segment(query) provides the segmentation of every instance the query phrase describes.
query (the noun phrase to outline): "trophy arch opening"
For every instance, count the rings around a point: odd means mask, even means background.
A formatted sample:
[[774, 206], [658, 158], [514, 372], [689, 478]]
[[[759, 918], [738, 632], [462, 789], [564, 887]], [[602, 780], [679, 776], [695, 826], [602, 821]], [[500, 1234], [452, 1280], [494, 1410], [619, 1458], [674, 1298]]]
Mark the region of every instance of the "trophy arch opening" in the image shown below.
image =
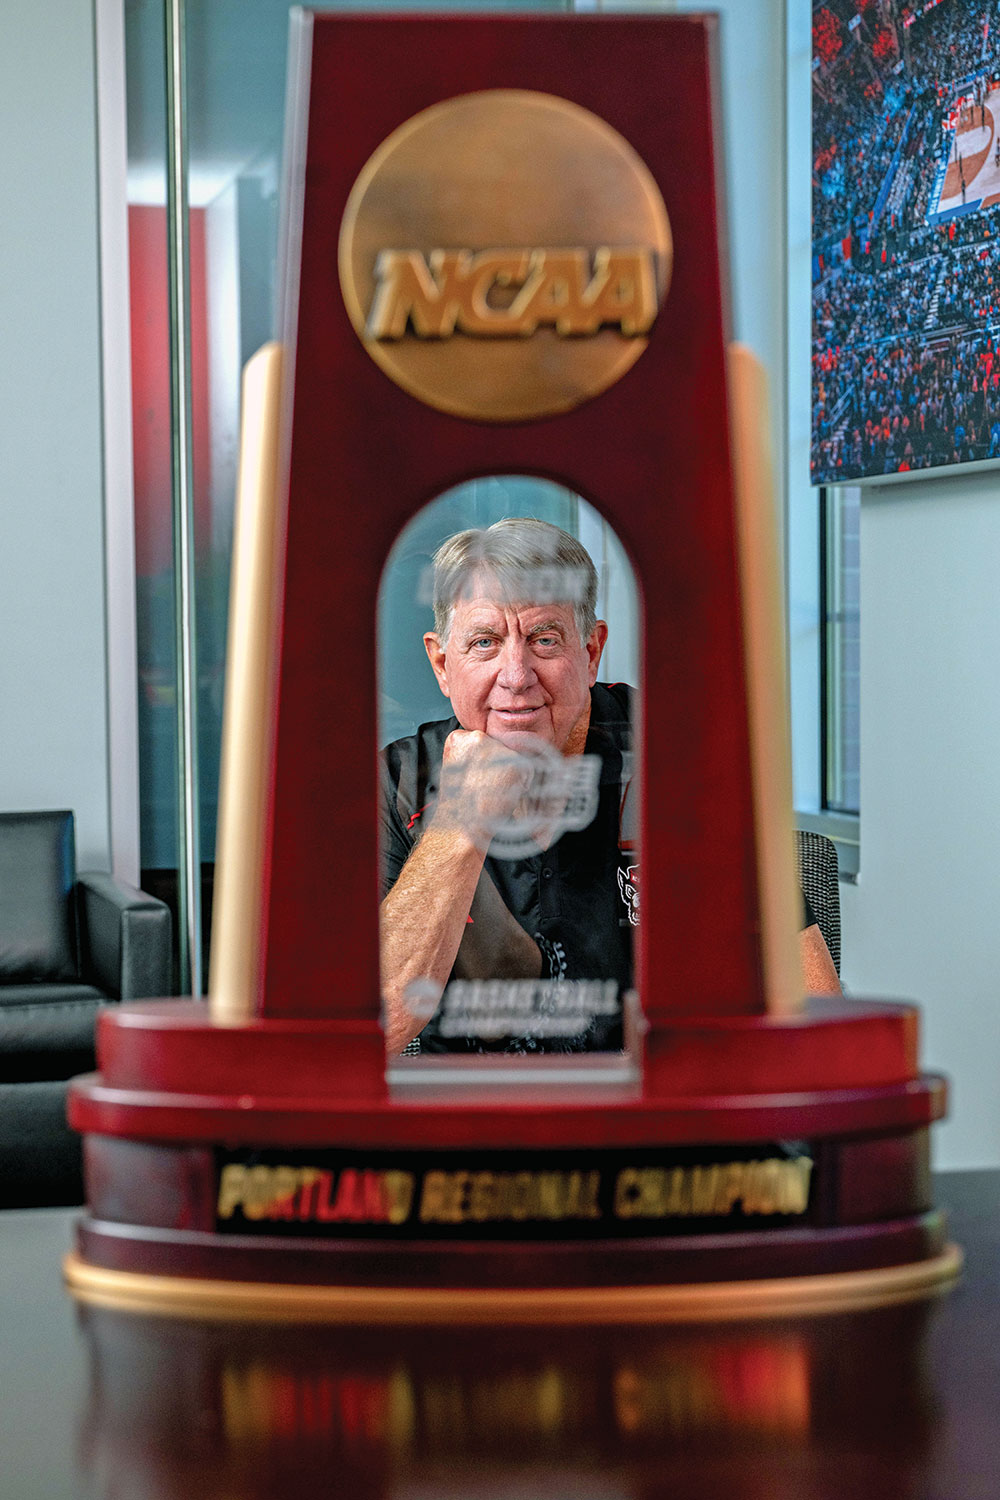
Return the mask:
[[391, 1077], [405, 1076], [413, 1060], [486, 1054], [503, 1061], [498, 1077], [525, 1058], [624, 1052], [624, 1016], [636, 983], [639, 927], [639, 686], [641, 679], [642, 605], [636, 574], [620, 538], [595, 505], [574, 490], [537, 475], [485, 474], [449, 488], [423, 506], [398, 535], [382, 570], [377, 607], [380, 808], [381, 992]]

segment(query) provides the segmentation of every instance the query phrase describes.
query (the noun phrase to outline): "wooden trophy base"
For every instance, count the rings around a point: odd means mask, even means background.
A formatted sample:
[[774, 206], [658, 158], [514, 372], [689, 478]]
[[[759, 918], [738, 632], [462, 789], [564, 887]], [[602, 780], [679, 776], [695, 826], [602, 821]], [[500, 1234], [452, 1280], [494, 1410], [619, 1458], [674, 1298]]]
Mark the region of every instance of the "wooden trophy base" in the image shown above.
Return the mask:
[[[66, 1274], [73, 1292], [91, 1302], [176, 1314], [357, 1321], [620, 1322], [761, 1316], [873, 1305], [925, 1296], [956, 1277], [961, 1259], [929, 1197], [928, 1126], [945, 1112], [944, 1082], [916, 1070], [916, 1010], [911, 1006], [814, 998], [801, 1016], [684, 1019], [647, 1039], [642, 1066], [601, 1083], [600, 1059], [519, 1059], [514, 1083], [507, 1060], [467, 1059], [445, 1086], [413, 1069], [411, 1086], [391, 1093], [386, 1085], [381, 1032], [370, 1022], [273, 1020], [221, 1027], [198, 1002], [164, 1002], [107, 1010], [98, 1029], [101, 1073], [73, 1083], [69, 1121], [84, 1134], [88, 1206]], [[329, 1079], [352, 1080], [332, 1096]]]

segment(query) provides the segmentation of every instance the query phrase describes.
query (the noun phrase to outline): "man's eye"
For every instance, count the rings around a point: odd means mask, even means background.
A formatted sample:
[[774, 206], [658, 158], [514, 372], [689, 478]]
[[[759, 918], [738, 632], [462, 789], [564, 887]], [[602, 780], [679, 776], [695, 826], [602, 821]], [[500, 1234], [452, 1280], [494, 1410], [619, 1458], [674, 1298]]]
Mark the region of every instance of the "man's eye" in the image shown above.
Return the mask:
[[559, 645], [559, 638], [554, 635], [545, 635], [536, 637], [535, 636], [534, 643], [536, 646], [547, 647], [553, 647]]
[[494, 644], [493, 638], [485, 636], [474, 639], [471, 643], [472, 649], [486, 649], [490, 647]]

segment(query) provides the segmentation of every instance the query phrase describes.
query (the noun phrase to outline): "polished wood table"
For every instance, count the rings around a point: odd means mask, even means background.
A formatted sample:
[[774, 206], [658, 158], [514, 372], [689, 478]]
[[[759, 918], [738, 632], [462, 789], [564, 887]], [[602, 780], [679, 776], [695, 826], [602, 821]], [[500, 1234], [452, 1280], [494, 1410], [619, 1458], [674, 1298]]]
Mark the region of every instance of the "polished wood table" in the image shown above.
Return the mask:
[[940, 1174], [936, 1192], [968, 1257], [963, 1280], [940, 1300], [863, 1313], [697, 1327], [565, 1329], [403, 1329], [192, 1323], [75, 1306], [60, 1284], [60, 1261], [72, 1240], [72, 1210], [11, 1211], [0, 1215], [0, 1500], [202, 1500], [306, 1500], [682, 1500], [995, 1500], [1000, 1493], [1000, 1171]]

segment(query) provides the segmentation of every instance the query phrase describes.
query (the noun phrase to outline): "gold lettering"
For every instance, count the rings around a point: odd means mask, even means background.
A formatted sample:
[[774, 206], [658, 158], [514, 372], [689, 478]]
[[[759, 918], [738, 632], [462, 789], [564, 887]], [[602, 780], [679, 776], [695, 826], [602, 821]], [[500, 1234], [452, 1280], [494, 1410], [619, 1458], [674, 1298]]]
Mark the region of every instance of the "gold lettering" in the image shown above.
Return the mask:
[[531, 1198], [533, 1181], [531, 1172], [524, 1171], [514, 1174], [512, 1181], [513, 1194], [510, 1209], [510, 1217], [517, 1221], [527, 1219], [531, 1213]]
[[465, 1222], [468, 1217], [468, 1200], [472, 1174], [467, 1171], [460, 1171], [452, 1174], [451, 1207], [450, 1219], [457, 1223]]
[[670, 1216], [687, 1216], [690, 1212], [690, 1201], [687, 1174], [684, 1168], [676, 1167], [671, 1170], [669, 1190], [665, 1213]]
[[374, 269], [375, 291], [365, 328], [374, 340], [401, 340], [409, 328], [419, 338], [448, 339], [457, 332], [472, 336], [527, 338], [543, 326], [552, 326], [560, 337], [593, 336], [602, 326], [617, 327], [625, 338], [648, 333], [659, 308], [653, 251], [645, 247], [599, 248], [591, 258], [584, 249], [432, 250], [426, 260], [419, 250], [384, 249], [378, 253]]
[[709, 1166], [695, 1166], [691, 1173], [691, 1205], [690, 1212], [694, 1215], [706, 1215], [712, 1213], [718, 1184], [719, 1168], [715, 1163]]
[[419, 1215], [422, 1222], [435, 1222], [442, 1219], [447, 1190], [447, 1174], [442, 1171], [429, 1171], [424, 1178]]
[[813, 1161], [807, 1156], [789, 1160], [777, 1159], [697, 1164], [691, 1167], [622, 1169], [616, 1179], [613, 1212], [620, 1219], [700, 1216], [727, 1217], [739, 1205], [745, 1215], [803, 1214], [807, 1210]]
[[538, 1173], [537, 1184], [537, 1208], [539, 1217], [555, 1220], [564, 1219], [565, 1189], [564, 1174], [555, 1171]]
[[750, 1214], [758, 1212], [758, 1185], [761, 1165], [760, 1161], [752, 1160], [744, 1164], [742, 1195], [742, 1210], [744, 1214]]
[[764, 1215], [773, 1215], [778, 1209], [778, 1187], [781, 1163], [773, 1159], [769, 1159], [760, 1164], [759, 1178], [757, 1187], [758, 1201], [758, 1212]]
[[667, 1196], [667, 1178], [664, 1170], [649, 1168], [642, 1173], [642, 1211], [645, 1217], [659, 1217], [663, 1214]]
[[463, 1202], [471, 1175], [467, 1172], [452, 1172], [434, 1171], [426, 1173], [420, 1209], [420, 1220], [450, 1223], [463, 1222], [464, 1212]]
[[588, 315], [584, 310], [589, 277], [588, 257], [583, 250], [536, 250], [532, 256], [532, 274], [511, 308], [511, 318], [517, 322], [517, 332], [522, 336], [531, 335], [541, 325], [553, 326], [562, 338], [581, 332], [596, 331], [580, 325]]
[[423, 1222], [457, 1223], [538, 1219], [598, 1219], [602, 1216], [599, 1200], [601, 1172], [522, 1171], [514, 1173], [470, 1172], [466, 1171], [444, 1172], [427, 1172], [424, 1179], [419, 1214]]
[[412, 1173], [401, 1171], [389, 1170], [384, 1173], [384, 1181], [388, 1221], [393, 1224], [400, 1224], [405, 1222], [409, 1215], [414, 1195], [414, 1177]]
[[279, 1166], [274, 1169], [272, 1180], [272, 1200], [268, 1217], [274, 1219], [291, 1219], [295, 1217], [294, 1199], [299, 1185], [299, 1173], [297, 1169], [286, 1166]]
[[716, 1215], [723, 1216], [730, 1213], [742, 1193], [744, 1164], [740, 1162], [729, 1162], [720, 1169], [713, 1211]]
[[258, 1165], [251, 1168], [248, 1173], [243, 1207], [245, 1216], [252, 1220], [259, 1220], [269, 1215], [273, 1200], [272, 1179], [272, 1169], [264, 1165]]
[[637, 1216], [641, 1211], [640, 1173], [635, 1169], [628, 1168], [619, 1172], [616, 1182], [614, 1201], [614, 1211], [617, 1218], [629, 1218]]
[[585, 1175], [583, 1186], [584, 1190], [580, 1216], [592, 1219], [599, 1219], [601, 1215], [599, 1199], [600, 1171], [591, 1171]]
[[647, 250], [633, 249], [614, 250], [603, 248], [596, 252], [594, 259], [594, 276], [583, 298], [582, 308], [584, 315], [574, 332], [591, 335], [603, 324], [618, 324], [624, 337], [641, 335], [649, 330], [656, 315], [657, 303], [651, 253]]
[[433, 250], [427, 263], [419, 251], [382, 250], [378, 255], [375, 267], [376, 291], [365, 330], [375, 339], [401, 339], [409, 322], [419, 338], [448, 338], [453, 332], [466, 295], [466, 283], [473, 257], [468, 251]]
[[504, 289], [522, 287], [529, 273], [529, 267], [535, 258], [526, 251], [485, 251], [472, 257], [467, 281], [458, 320], [461, 331], [471, 335], [508, 335], [516, 304], [508, 309], [491, 303], [488, 296], [495, 288]]
[[469, 1218], [476, 1222], [482, 1222], [495, 1216], [496, 1186], [496, 1179], [493, 1173], [486, 1171], [474, 1173], [469, 1202]]
[[247, 1170], [243, 1164], [231, 1163], [224, 1167], [220, 1176], [217, 1212], [218, 1218], [229, 1218], [242, 1201], [246, 1185]]
[[582, 1212], [583, 1194], [583, 1173], [579, 1171], [573, 1171], [568, 1174], [566, 1197], [565, 1212], [567, 1218], [576, 1218], [584, 1216]]
[[790, 1214], [803, 1214], [808, 1207], [809, 1185], [813, 1162], [809, 1157], [800, 1157], [783, 1164], [783, 1169], [780, 1197], [781, 1211]]
[[808, 1156], [787, 1161], [774, 1158], [743, 1163], [743, 1181], [741, 1191], [737, 1196], [741, 1197], [743, 1212], [748, 1215], [800, 1214], [805, 1212], [808, 1206], [809, 1186], [813, 1163]]

